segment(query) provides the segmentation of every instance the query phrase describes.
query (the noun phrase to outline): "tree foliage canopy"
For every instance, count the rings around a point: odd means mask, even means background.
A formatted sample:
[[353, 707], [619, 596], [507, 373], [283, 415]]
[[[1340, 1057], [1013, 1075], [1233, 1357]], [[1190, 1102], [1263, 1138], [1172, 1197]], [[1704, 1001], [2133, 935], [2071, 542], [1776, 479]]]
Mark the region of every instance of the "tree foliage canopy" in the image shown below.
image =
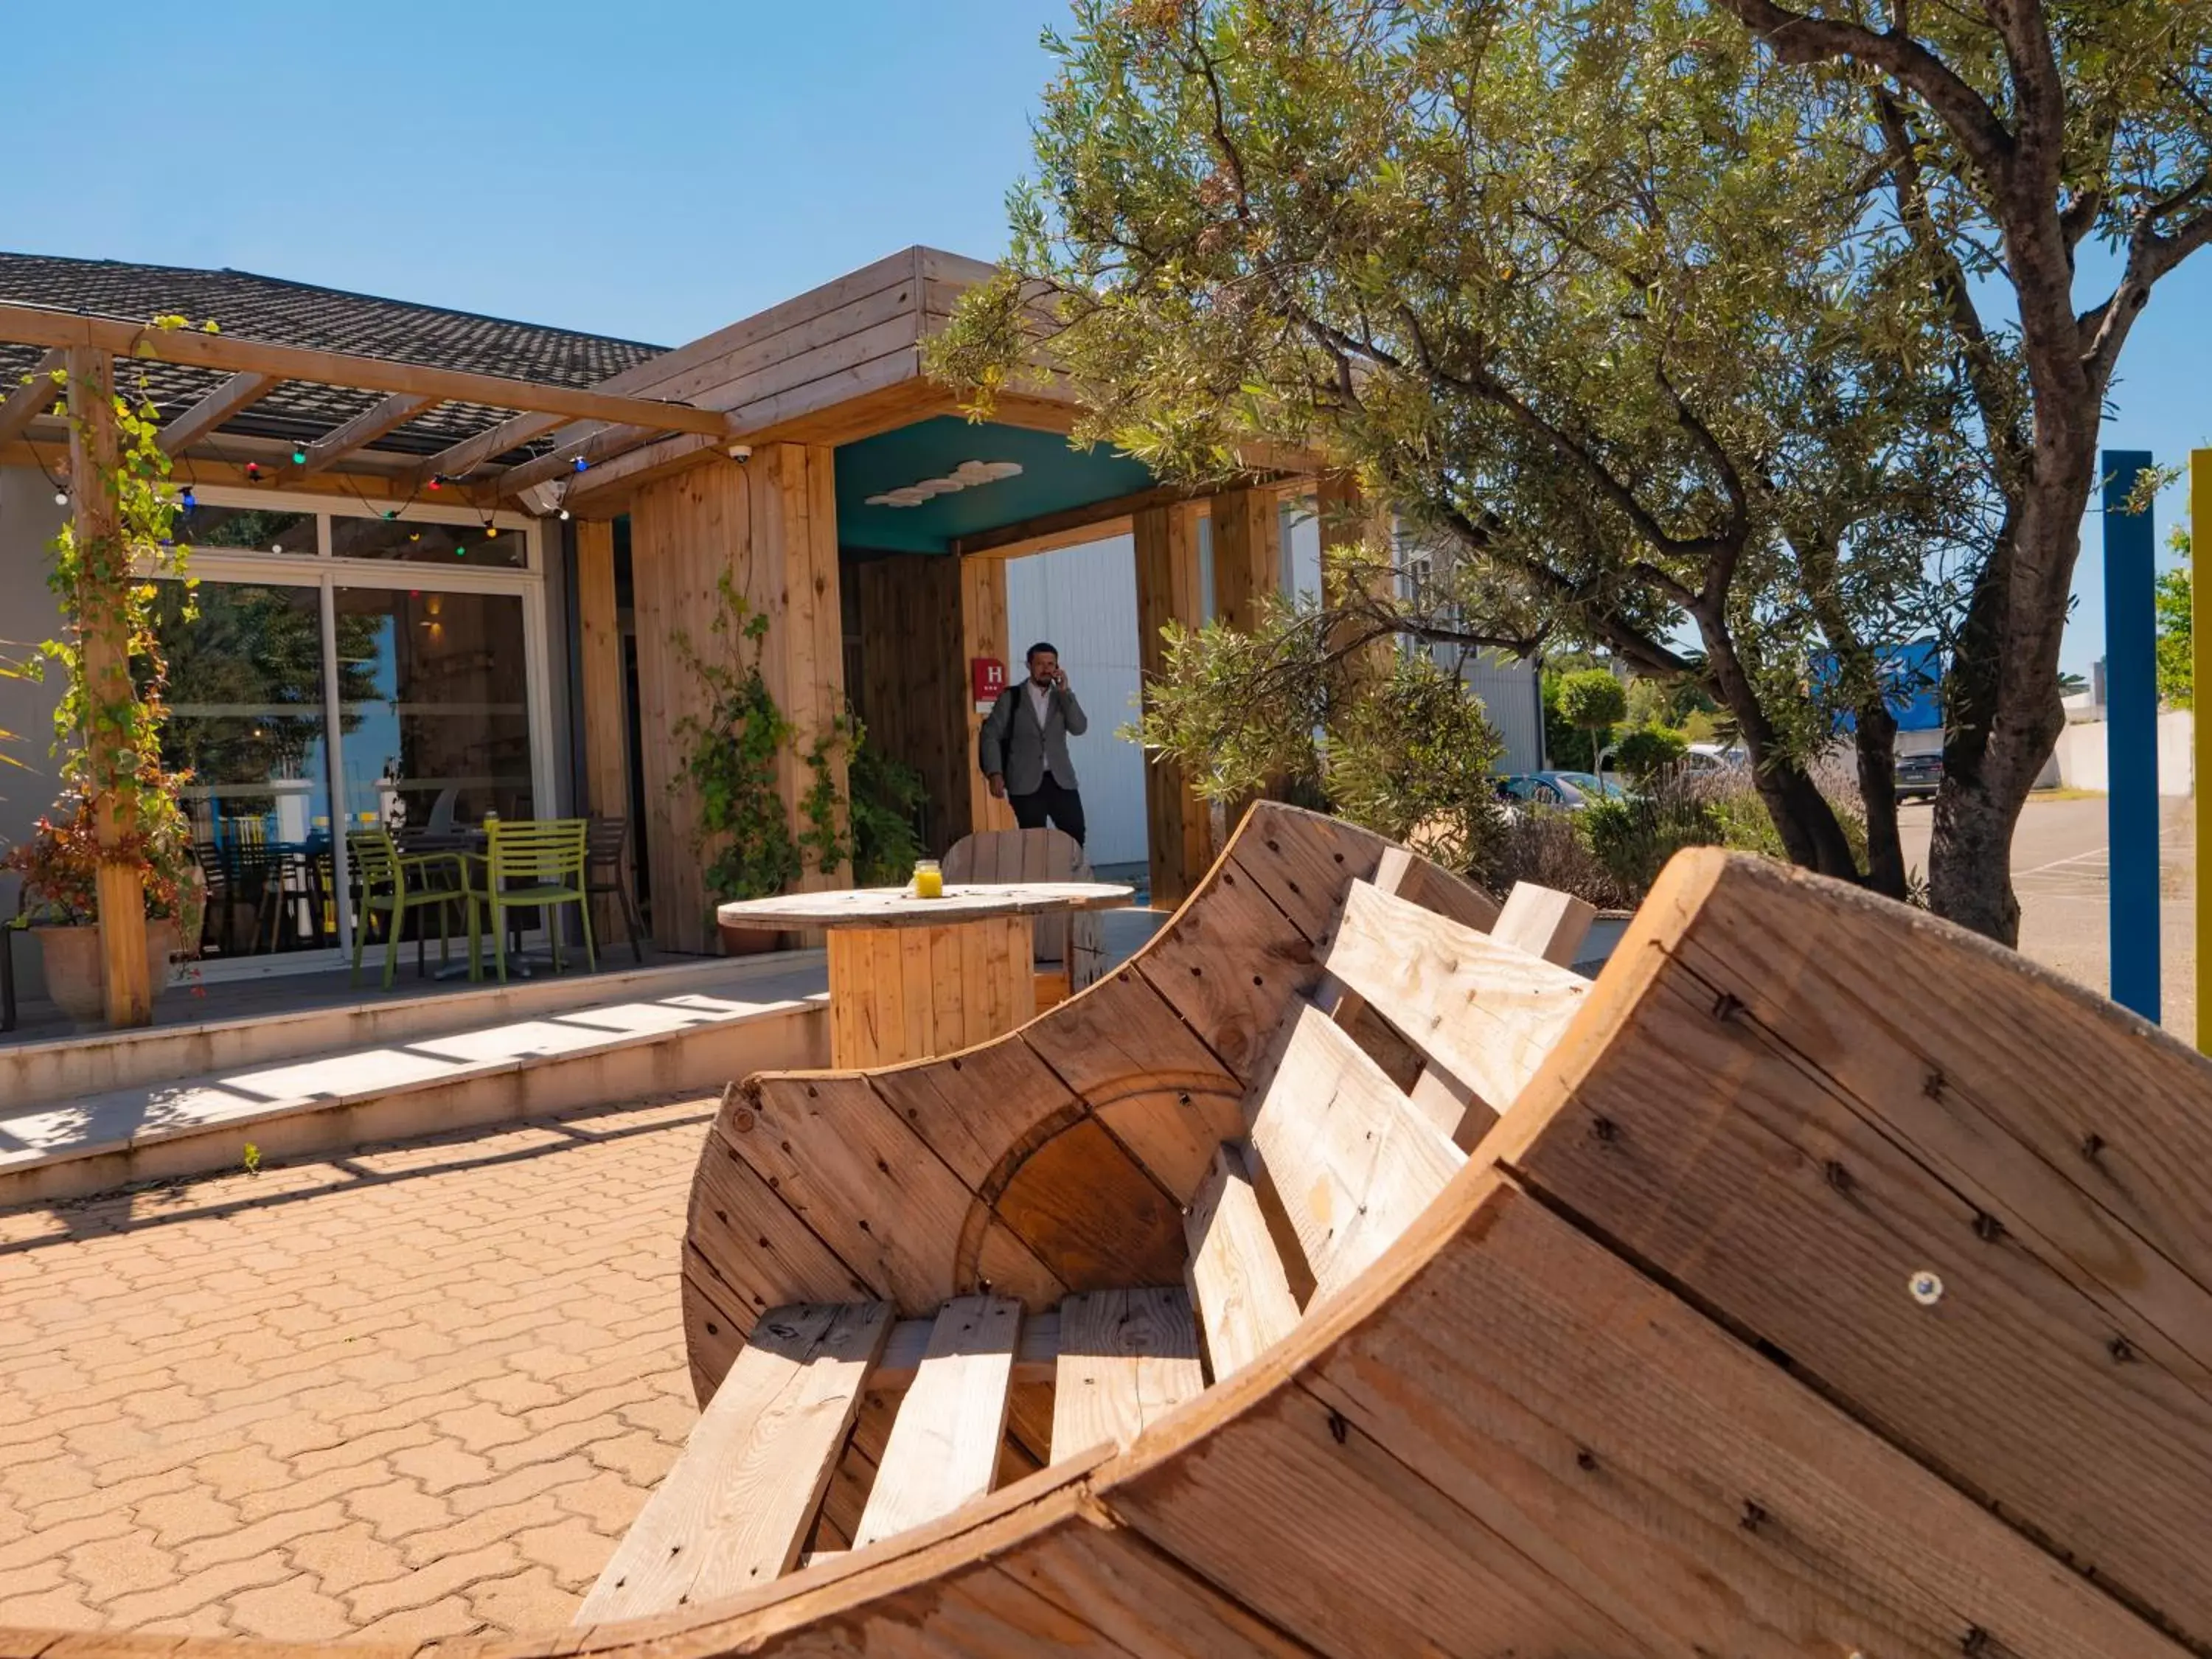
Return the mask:
[[[1081, 0], [1037, 129], [1041, 178], [1016, 198], [1012, 275], [967, 302], [933, 354], [934, 372], [988, 394], [1022, 373], [1042, 335], [1090, 410], [1078, 435], [1108, 440], [1172, 477], [1222, 477], [1259, 441], [1311, 446], [1358, 470], [1407, 522], [1453, 552], [1415, 631], [1471, 645], [1601, 645], [1636, 670], [1707, 685], [1741, 729], [1786, 843], [1801, 861], [1854, 875], [1859, 867], [1806, 766], [1834, 734], [1836, 711], [1872, 694], [1875, 648], [1938, 622], [1956, 603], [1951, 574], [1986, 526], [1988, 489], [1964, 416], [1963, 386], [1913, 248], [1869, 216], [1880, 171], [1856, 93], [1841, 76], [1811, 94], [1696, 0], [1426, 0], [1351, 8], [1326, 0]], [[1820, 653], [1843, 665], [1823, 680], [1809, 671]]]

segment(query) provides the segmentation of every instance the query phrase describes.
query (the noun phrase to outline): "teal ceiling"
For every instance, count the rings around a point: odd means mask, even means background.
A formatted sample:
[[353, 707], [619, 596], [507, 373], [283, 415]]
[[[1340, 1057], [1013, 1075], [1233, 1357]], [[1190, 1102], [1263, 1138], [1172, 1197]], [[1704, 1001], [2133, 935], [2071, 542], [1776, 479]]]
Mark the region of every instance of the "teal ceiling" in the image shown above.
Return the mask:
[[[906, 553], [949, 553], [952, 539], [1148, 489], [1155, 481], [1146, 465], [1107, 448], [1072, 450], [1063, 435], [945, 416], [840, 447], [836, 453], [836, 508], [840, 545], [848, 549]], [[934, 496], [915, 506], [870, 505], [867, 498], [954, 474], [964, 463], [1017, 465], [1021, 472]]]

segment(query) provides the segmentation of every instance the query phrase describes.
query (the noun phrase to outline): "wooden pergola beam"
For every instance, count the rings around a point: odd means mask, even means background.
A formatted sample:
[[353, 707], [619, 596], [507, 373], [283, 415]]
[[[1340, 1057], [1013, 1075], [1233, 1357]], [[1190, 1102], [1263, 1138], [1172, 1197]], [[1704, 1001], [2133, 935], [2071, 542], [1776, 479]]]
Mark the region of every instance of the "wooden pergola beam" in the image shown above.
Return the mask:
[[49, 347], [83, 347], [125, 358], [140, 358], [388, 393], [404, 393], [577, 420], [598, 420], [722, 438], [732, 432], [731, 417], [720, 411], [686, 404], [538, 384], [507, 377], [380, 360], [352, 354], [283, 345], [185, 330], [174, 331], [20, 304], [0, 304], [0, 340]]
[[988, 555], [1006, 556], [1079, 544], [1126, 530], [1132, 515], [1153, 508], [1201, 504], [1226, 491], [1256, 489], [1277, 494], [1297, 483], [1293, 477], [1241, 481], [1199, 489], [1170, 483], [1036, 516], [952, 540], [951, 550], [964, 556]]
[[296, 476], [307, 476], [325, 470], [346, 455], [369, 444], [440, 404], [443, 399], [428, 394], [393, 393], [307, 447], [306, 462], [296, 470]]
[[280, 377], [258, 373], [243, 372], [233, 374], [160, 430], [156, 441], [166, 454], [175, 456], [215, 431], [225, 422], [273, 392], [283, 382]]
[[573, 475], [576, 459], [583, 459], [590, 468], [647, 444], [659, 434], [653, 428], [605, 425], [599, 427], [533, 459], [491, 474], [486, 485], [501, 496], [513, 496], [535, 486]]
[[62, 388], [53, 376], [67, 368], [67, 354], [59, 350], [49, 350], [40, 360], [27, 381], [10, 391], [0, 406], [0, 444], [13, 441], [27, 430], [31, 422], [51, 408], [60, 396]]
[[562, 416], [540, 413], [517, 415], [487, 430], [471, 436], [425, 459], [416, 469], [411, 482], [418, 485], [434, 476], [459, 480], [489, 459], [519, 447], [568, 422]]

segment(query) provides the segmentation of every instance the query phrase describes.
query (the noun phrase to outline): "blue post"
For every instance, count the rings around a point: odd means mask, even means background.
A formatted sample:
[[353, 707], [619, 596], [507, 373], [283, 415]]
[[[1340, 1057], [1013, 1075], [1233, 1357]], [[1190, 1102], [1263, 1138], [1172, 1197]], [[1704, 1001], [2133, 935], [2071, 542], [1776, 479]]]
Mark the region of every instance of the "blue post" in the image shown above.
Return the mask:
[[2154, 1023], [2160, 1014], [2160, 872], [2154, 524], [2148, 502], [2138, 513], [2127, 511], [2127, 501], [2154, 460], [2147, 452], [2105, 452], [2104, 545], [2106, 662], [2111, 996]]

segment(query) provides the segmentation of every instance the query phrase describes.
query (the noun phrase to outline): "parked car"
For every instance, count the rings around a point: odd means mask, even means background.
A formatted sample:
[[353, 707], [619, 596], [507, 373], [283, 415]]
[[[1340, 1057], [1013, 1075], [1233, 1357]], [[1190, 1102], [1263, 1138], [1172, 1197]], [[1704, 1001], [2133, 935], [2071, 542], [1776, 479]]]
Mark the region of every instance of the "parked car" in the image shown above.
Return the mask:
[[1742, 748], [1709, 743], [1694, 743], [1689, 745], [1681, 763], [1684, 771], [1693, 774], [1705, 774], [1731, 770], [1744, 764], [1747, 757]]
[[1899, 803], [1917, 799], [1932, 800], [1939, 791], [1944, 773], [1941, 753], [1929, 753], [1899, 756], [1895, 763], [1895, 795]]
[[1499, 797], [1509, 803], [1546, 805], [1576, 811], [1598, 798], [1624, 798], [1627, 793], [1619, 782], [1580, 771], [1547, 771], [1533, 774], [1504, 775], [1498, 780]]

